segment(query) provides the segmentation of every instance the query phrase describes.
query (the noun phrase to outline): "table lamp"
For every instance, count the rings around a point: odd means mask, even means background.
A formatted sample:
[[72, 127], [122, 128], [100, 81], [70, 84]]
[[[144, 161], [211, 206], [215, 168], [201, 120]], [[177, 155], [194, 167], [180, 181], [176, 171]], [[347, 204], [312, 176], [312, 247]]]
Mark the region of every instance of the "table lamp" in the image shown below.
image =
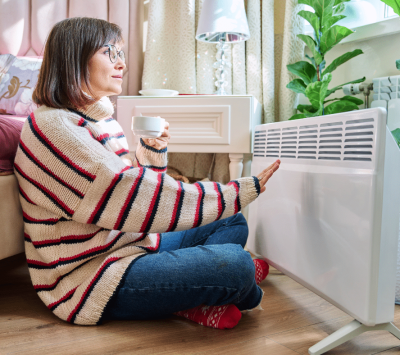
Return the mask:
[[216, 70], [215, 74], [217, 79], [215, 83], [217, 90], [214, 94], [221, 95], [227, 95], [225, 90], [226, 84], [225, 71], [231, 67], [231, 63], [227, 59], [225, 55], [225, 51], [228, 47], [227, 43], [236, 43], [250, 39], [250, 34], [244, 6], [244, 0], [204, 0], [200, 16], [196, 35], [196, 39], [203, 42], [212, 43], [217, 43], [217, 48], [216, 61], [213, 66]]

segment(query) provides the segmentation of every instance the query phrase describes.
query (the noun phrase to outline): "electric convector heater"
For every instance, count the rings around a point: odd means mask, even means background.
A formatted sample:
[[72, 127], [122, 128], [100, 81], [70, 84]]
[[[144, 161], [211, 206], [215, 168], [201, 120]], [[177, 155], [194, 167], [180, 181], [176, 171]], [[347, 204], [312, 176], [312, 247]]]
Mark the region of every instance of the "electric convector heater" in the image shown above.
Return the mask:
[[386, 125], [386, 112], [382, 107], [312, 118], [259, 125], [254, 133], [254, 151], [251, 172], [255, 176], [277, 159], [281, 160], [280, 168], [266, 185], [267, 191], [251, 204], [249, 210], [249, 237], [247, 248], [252, 252], [263, 257], [273, 266], [355, 318], [351, 323], [340, 329], [309, 349], [309, 354], [321, 354], [365, 331], [372, 330], [387, 330], [400, 339], [400, 331], [393, 325], [395, 295], [396, 265], [399, 225], [400, 191], [400, 151]]

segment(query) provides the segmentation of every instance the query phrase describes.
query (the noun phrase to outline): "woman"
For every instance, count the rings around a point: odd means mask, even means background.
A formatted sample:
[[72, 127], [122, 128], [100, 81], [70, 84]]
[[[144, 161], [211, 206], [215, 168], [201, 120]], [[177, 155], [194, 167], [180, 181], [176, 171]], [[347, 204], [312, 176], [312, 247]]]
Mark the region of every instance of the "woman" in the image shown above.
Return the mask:
[[[102, 319], [146, 319], [178, 314], [203, 324], [219, 328], [231, 328], [239, 322], [241, 310], [252, 309], [261, 303], [262, 291], [256, 284], [254, 264], [249, 254], [243, 250], [247, 235], [247, 223], [238, 211], [256, 198], [279, 165], [279, 161], [268, 168], [258, 177], [246, 177], [231, 182], [226, 186], [211, 182], [190, 185], [178, 182], [165, 174], [167, 162], [168, 124], [159, 140], [140, 140], [134, 161], [128, 158], [128, 147], [120, 125], [111, 117], [114, 109], [107, 96], [121, 94], [122, 75], [125, 67], [120, 27], [102, 20], [89, 18], [70, 18], [57, 23], [49, 34], [45, 49], [43, 63], [33, 99], [40, 106], [27, 120], [23, 128], [15, 163], [25, 224], [25, 245], [28, 265], [35, 290], [49, 309], [62, 319], [72, 323], [88, 325], [100, 323]], [[260, 260], [258, 281], [267, 275], [268, 265]]]

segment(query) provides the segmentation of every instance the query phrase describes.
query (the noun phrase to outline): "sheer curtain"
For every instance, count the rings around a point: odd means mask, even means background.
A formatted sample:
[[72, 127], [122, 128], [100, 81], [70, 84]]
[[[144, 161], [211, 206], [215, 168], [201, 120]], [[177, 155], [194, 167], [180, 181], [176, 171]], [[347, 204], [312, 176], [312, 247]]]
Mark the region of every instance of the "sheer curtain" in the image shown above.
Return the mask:
[[[232, 62], [232, 69], [227, 78], [228, 82], [227, 93], [235, 95], [253, 95], [263, 106], [263, 122], [271, 122], [288, 119], [292, 114], [296, 98], [285, 86], [292, 79], [286, 69], [286, 64], [302, 59], [304, 47], [295, 35], [301, 32], [303, 23], [295, 15], [299, 9], [296, 0], [246, 0], [245, 5], [251, 37], [248, 41], [231, 45], [227, 52]], [[216, 45], [195, 41], [195, 34], [203, 0], [181, 0], [177, 1], [159, 0], [151, 0], [149, 6], [147, 39], [142, 82], [143, 89], [154, 88], [174, 89], [184, 94], [212, 94], [215, 90], [215, 80], [213, 64], [215, 61]], [[225, 183], [229, 181], [229, 159], [227, 154], [196, 154], [170, 153], [169, 165], [179, 169], [184, 175], [201, 179], [207, 176], [213, 180]]]

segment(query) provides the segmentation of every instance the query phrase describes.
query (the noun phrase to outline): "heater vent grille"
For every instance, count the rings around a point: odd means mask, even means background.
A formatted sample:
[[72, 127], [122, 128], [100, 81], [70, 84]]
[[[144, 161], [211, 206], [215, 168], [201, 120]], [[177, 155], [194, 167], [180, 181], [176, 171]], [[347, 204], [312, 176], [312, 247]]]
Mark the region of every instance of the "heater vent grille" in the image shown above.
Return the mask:
[[333, 160], [368, 161], [372, 161], [374, 142], [375, 123], [373, 118], [365, 118], [363, 119], [338, 121], [320, 124], [303, 125], [299, 124], [288, 127], [268, 129], [267, 125], [264, 130], [259, 130], [255, 132], [254, 143], [254, 157], [268, 157], [298, 159]]

